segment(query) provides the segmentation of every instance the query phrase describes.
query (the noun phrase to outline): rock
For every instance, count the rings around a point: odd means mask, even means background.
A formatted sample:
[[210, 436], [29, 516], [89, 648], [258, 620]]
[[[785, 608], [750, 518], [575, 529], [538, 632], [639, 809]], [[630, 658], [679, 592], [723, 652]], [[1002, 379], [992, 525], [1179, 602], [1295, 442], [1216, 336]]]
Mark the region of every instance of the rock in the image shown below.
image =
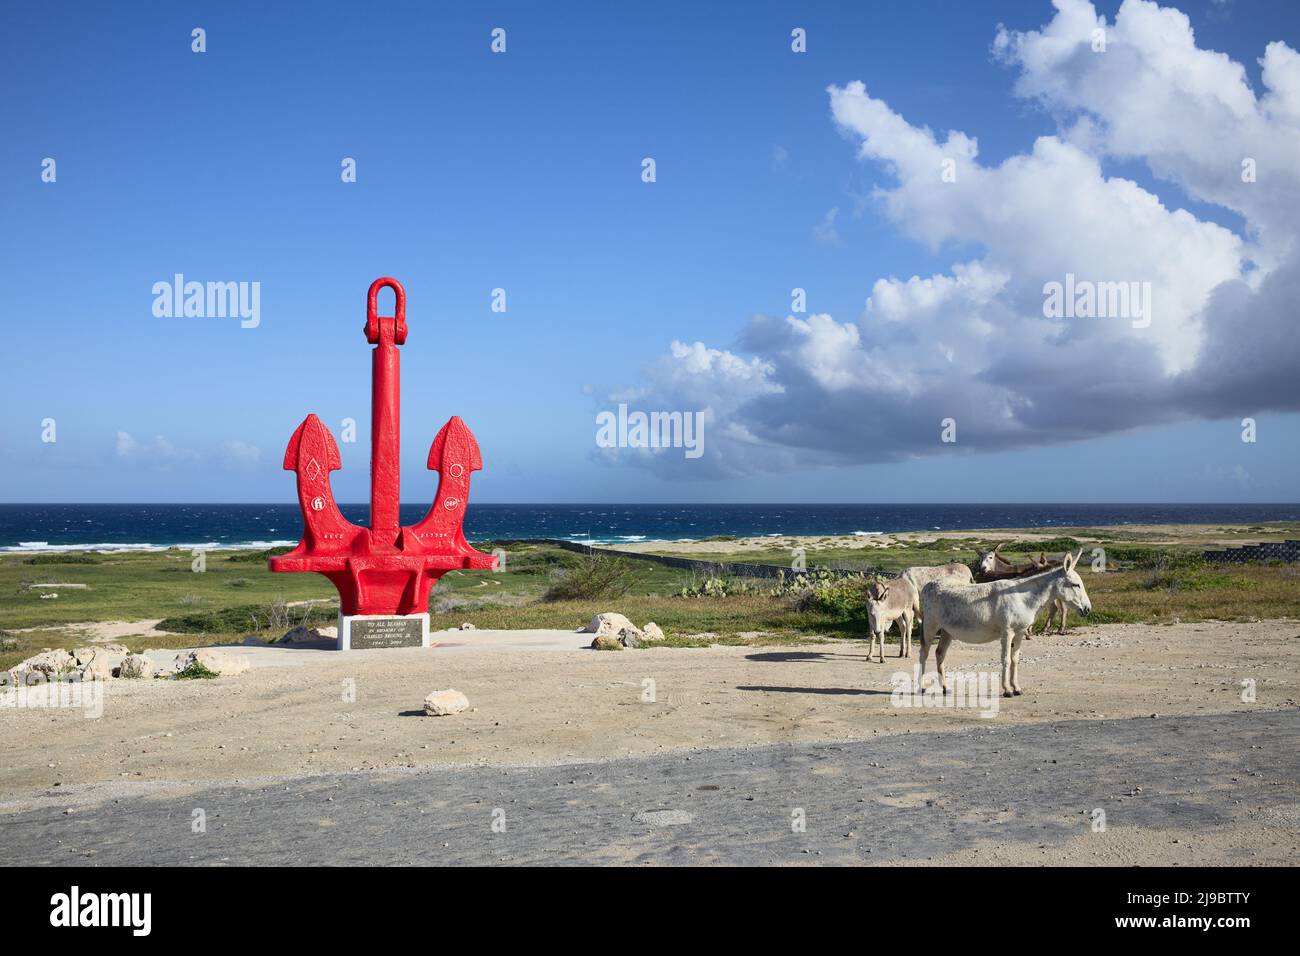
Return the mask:
[[619, 631], [618, 638], [619, 642], [625, 647], [632, 648], [636, 648], [641, 646], [643, 642], [642, 637], [642, 633], [639, 629], [631, 628], [624, 628]]
[[97, 680], [108, 680], [114, 676], [114, 668], [107, 656], [101, 653], [96, 655], [82, 667], [80, 674], [82, 681]]
[[638, 639], [643, 637], [641, 630], [634, 625], [628, 618], [621, 614], [610, 612], [606, 612], [596, 615], [580, 633], [590, 633], [602, 636], [617, 637], [625, 630], [634, 633]]
[[279, 638], [276, 642], [278, 644], [317, 643], [325, 640], [318, 630], [301, 626], [297, 626]]
[[469, 703], [465, 695], [453, 689], [447, 689], [430, 693], [424, 700], [424, 712], [430, 716], [444, 716], [457, 714], [468, 709]]
[[40, 681], [53, 680], [77, 667], [77, 662], [73, 655], [62, 649], [47, 649], [21, 662], [7, 671], [12, 683], [27, 683]]
[[474, 624], [469, 622], [464, 622], [459, 626], [459, 630], [463, 631], [468, 630], [475, 630], [476, 628]]
[[665, 636], [662, 630], [654, 621], [647, 623], [643, 629], [643, 639], [647, 641], [659, 641], [664, 640]]
[[154, 664], [148, 656], [141, 654], [128, 654], [113, 672], [114, 676], [130, 679], [146, 678], [154, 674]]
[[173, 673], [178, 673], [187, 669], [196, 663], [221, 676], [236, 676], [249, 670], [251, 663], [247, 656], [226, 651], [201, 648], [176, 655], [172, 669]]
[[638, 812], [632, 816], [633, 822], [651, 825], [656, 827], [685, 825], [692, 823], [694, 818], [692, 812], [673, 809], [661, 809]]
[[127, 652], [123, 646], [120, 655], [104, 647], [81, 647], [73, 650], [72, 655], [79, 669], [81, 680], [107, 680], [113, 677], [115, 669]]
[[623, 649], [624, 645], [619, 639], [608, 635], [597, 634], [590, 645], [591, 649], [602, 650], [619, 650]]

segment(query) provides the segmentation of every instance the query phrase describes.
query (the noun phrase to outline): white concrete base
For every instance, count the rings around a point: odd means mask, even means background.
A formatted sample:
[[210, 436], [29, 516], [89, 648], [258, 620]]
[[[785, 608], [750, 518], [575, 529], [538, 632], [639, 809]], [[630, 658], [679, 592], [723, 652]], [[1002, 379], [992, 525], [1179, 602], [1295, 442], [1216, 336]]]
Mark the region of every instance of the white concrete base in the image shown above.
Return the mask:
[[[417, 646], [425, 648], [430, 647], [429, 613], [406, 615], [339, 615], [336, 646], [338, 650], [396, 648]], [[412, 640], [415, 622], [418, 622], [419, 640], [418, 645]], [[387, 625], [383, 622], [401, 622]]]

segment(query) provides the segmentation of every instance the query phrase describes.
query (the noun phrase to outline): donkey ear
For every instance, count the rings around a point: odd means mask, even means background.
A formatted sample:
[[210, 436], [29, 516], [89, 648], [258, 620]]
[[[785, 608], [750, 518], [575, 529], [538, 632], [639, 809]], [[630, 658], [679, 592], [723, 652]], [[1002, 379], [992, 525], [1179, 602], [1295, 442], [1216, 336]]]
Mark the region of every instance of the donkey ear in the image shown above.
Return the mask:
[[1072, 567], [1072, 561], [1073, 555], [1067, 551], [1064, 556], [1062, 566], [1066, 572], [1070, 571]]
[[1006, 542], [999, 542], [995, 547], [992, 553], [997, 554], [1001, 549]]

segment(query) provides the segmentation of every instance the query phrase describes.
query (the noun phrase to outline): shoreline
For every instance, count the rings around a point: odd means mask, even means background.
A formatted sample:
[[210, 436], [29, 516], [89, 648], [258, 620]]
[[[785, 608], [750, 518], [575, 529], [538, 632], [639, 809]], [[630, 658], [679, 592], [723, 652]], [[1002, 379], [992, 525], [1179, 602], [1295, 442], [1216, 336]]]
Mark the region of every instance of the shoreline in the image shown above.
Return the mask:
[[[501, 535], [491, 538], [470, 537], [474, 541], [549, 540], [636, 552], [669, 550], [679, 553], [725, 553], [814, 544], [841, 549], [867, 550], [942, 540], [1048, 540], [1069, 536], [1082, 543], [1140, 536], [1154, 544], [1176, 544], [1235, 545], [1249, 539], [1280, 540], [1290, 535], [1300, 536], [1300, 521], [1277, 520], [1250, 523], [1194, 522], [1100, 524], [1096, 525], [1006, 526], [980, 528], [842, 532], [747, 535], [710, 534], [693, 537], [606, 536], [522, 536]], [[98, 542], [54, 545], [40, 540], [0, 546], [0, 555], [28, 556], [85, 552], [103, 554], [158, 553], [171, 550], [240, 551], [295, 547], [297, 538], [236, 542], [180, 542], [171, 544]]]

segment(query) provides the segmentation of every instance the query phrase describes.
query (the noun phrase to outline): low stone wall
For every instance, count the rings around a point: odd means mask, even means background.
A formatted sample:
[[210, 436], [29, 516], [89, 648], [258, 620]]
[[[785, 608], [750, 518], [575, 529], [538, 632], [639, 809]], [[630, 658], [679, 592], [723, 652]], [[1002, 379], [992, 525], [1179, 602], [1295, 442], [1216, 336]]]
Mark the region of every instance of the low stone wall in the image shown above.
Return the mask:
[[1289, 540], [1282, 542], [1269, 542], [1242, 546], [1221, 550], [1208, 550], [1203, 552], [1203, 558], [1207, 561], [1219, 563], [1241, 563], [1275, 561], [1294, 562], [1300, 561], [1300, 540]]
[[[646, 561], [703, 575], [718, 577], [744, 577], [774, 579], [799, 573], [786, 566], [711, 561], [625, 551], [557, 539], [516, 539], [519, 543], [555, 546], [576, 553], [590, 553], [629, 559]], [[891, 573], [872, 565], [820, 564], [816, 566], [842, 576], [865, 573]], [[508, 541], [498, 542], [508, 546]]]

